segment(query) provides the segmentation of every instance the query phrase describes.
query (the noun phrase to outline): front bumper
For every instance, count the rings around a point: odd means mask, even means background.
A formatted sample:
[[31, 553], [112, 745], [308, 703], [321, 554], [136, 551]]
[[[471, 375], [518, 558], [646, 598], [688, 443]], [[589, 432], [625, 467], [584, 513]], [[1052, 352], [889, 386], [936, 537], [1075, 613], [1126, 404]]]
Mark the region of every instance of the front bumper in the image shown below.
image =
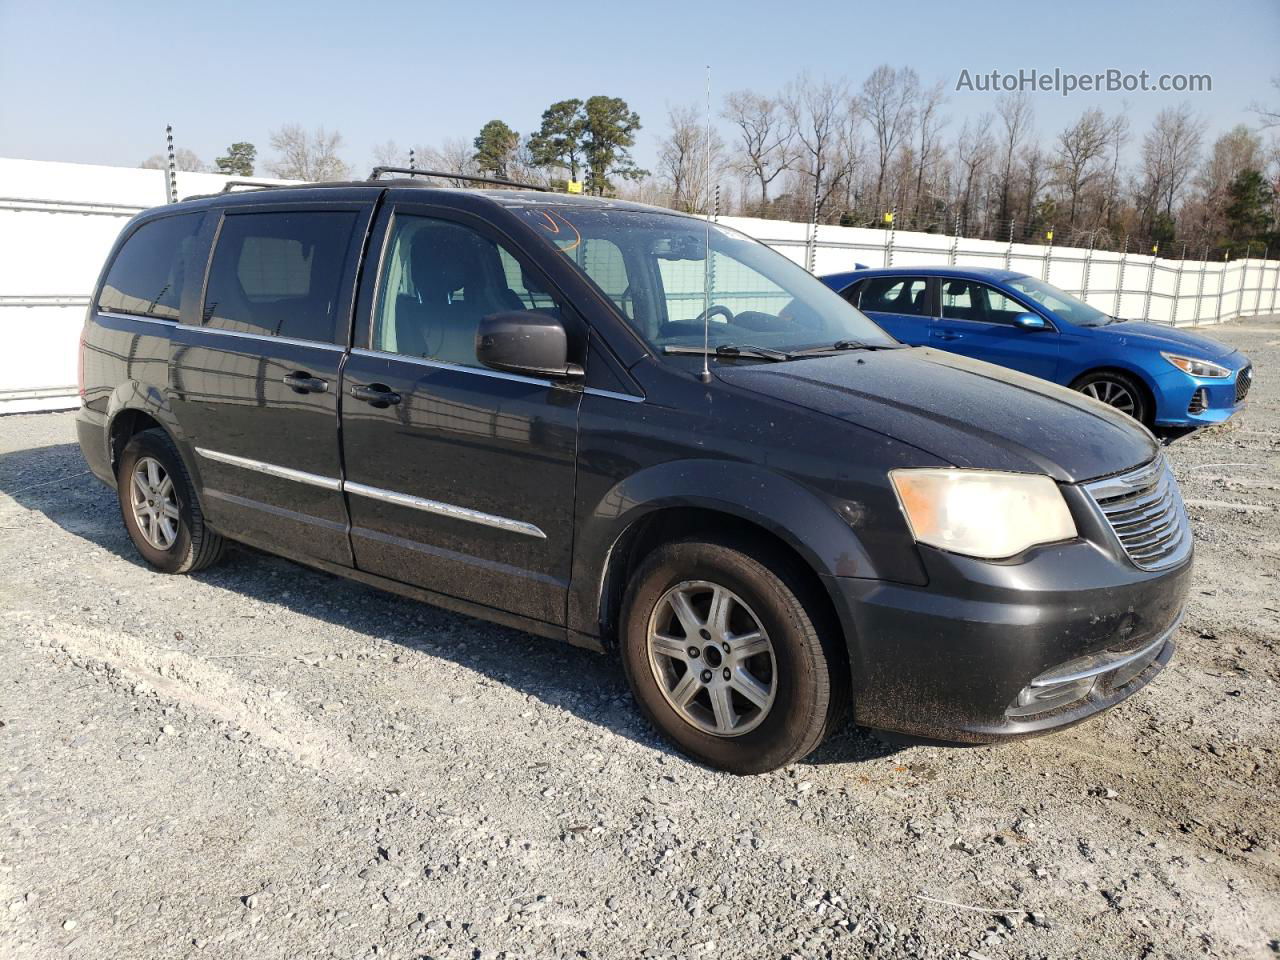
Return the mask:
[[1158, 398], [1155, 425], [1169, 427], [1200, 427], [1224, 422], [1236, 414], [1245, 404], [1254, 371], [1251, 363], [1245, 355], [1238, 352], [1218, 362], [1233, 370], [1229, 378], [1213, 379], [1193, 377], [1172, 367], [1157, 378]]
[[[832, 578], [831, 585], [846, 611], [857, 723], [868, 727], [933, 740], [980, 743], [1032, 735], [1080, 722], [1131, 695], [1157, 675], [1173, 654], [1172, 636], [1184, 604], [1191, 577], [1191, 558], [1171, 569], [1144, 573], [1115, 552], [1082, 540], [1032, 549], [1015, 563], [989, 563], [920, 547], [930, 584], [926, 587], [848, 578]], [[1075, 678], [1075, 694], [1060, 684], [1038, 710], [1031, 683], [1041, 679], [1040, 691]]]

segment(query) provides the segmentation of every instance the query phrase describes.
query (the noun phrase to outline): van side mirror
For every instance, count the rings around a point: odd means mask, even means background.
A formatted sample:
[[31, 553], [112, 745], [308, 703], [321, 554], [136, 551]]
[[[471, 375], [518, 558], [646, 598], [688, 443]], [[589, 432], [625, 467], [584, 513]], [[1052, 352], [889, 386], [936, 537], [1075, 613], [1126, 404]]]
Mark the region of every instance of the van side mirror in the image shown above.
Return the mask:
[[1014, 319], [1014, 325], [1025, 330], [1029, 330], [1033, 331], [1038, 330], [1042, 331], [1050, 329], [1050, 325], [1047, 320], [1037, 314], [1026, 312], [1017, 315]]
[[496, 370], [539, 377], [556, 378], [578, 377], [584, 374], [580, 365], [568, 362], [568, 337], [563, 323], [556, 317], [544, 312], [530, 310], [499, 312], [482, 317], [478, 324], [476, 336], [476, 355], [480, 363]]

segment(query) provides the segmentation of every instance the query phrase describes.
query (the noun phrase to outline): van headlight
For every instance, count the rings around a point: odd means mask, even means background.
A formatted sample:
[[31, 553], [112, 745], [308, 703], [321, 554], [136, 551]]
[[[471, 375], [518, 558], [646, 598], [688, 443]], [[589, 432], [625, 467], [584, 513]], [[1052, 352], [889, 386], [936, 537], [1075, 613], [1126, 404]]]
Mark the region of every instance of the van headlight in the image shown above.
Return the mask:
[[984, 559], [1001, 559], [1011, 557], [1034, 545], [1073, 539], [1078, 532], [1058, 485], [1048, 476], [979, 470], [926, 468], [893, 470], [888, 473], [915, 540], [951, 552]]
[[1171, 364], [1189, 375], [1200, 378], [1215, 379], [1223, 379], [1231, 376], [1231, 371], [1221, 365], [1204, 360], [1162, 352], [1161, 355]]

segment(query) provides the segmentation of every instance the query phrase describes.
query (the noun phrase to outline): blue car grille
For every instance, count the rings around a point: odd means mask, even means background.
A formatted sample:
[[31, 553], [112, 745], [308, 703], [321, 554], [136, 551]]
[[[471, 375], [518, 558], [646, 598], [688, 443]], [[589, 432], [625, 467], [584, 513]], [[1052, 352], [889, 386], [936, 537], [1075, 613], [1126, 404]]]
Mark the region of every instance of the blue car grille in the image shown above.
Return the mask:
[[1239, 372], [1236, 379], [1235, 388], [1235, 402], [1238, 404], [1245, 399], [1250, 389], [1252, 381], [1253, 373], [1251, 366], [1247, 366]]
[[1085, 484], [1085, 488], [1101, 511], [1131, 562], [1142, 570], [1156, 570], [1171, 567], [1183, 561], [1191, 550], [1192, 540], [1189, 522], [1176, 480], [1164, 456], [1159, 454], [1153, 461], [1128, 473]]

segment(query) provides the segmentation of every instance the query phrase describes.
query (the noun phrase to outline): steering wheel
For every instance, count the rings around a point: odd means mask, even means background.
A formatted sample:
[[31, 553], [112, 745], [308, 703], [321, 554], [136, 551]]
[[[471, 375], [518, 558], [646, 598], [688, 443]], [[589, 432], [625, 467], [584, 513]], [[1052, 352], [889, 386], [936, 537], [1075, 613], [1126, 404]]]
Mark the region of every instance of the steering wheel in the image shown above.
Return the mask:
[[720, 315], [724, 316], [727, 322], [732, 323], [735, 318], [734, 312], [724, 305], [717, 304], [711, 306], [687, 323], [702, 323], [709, 319], [711, 316]]

